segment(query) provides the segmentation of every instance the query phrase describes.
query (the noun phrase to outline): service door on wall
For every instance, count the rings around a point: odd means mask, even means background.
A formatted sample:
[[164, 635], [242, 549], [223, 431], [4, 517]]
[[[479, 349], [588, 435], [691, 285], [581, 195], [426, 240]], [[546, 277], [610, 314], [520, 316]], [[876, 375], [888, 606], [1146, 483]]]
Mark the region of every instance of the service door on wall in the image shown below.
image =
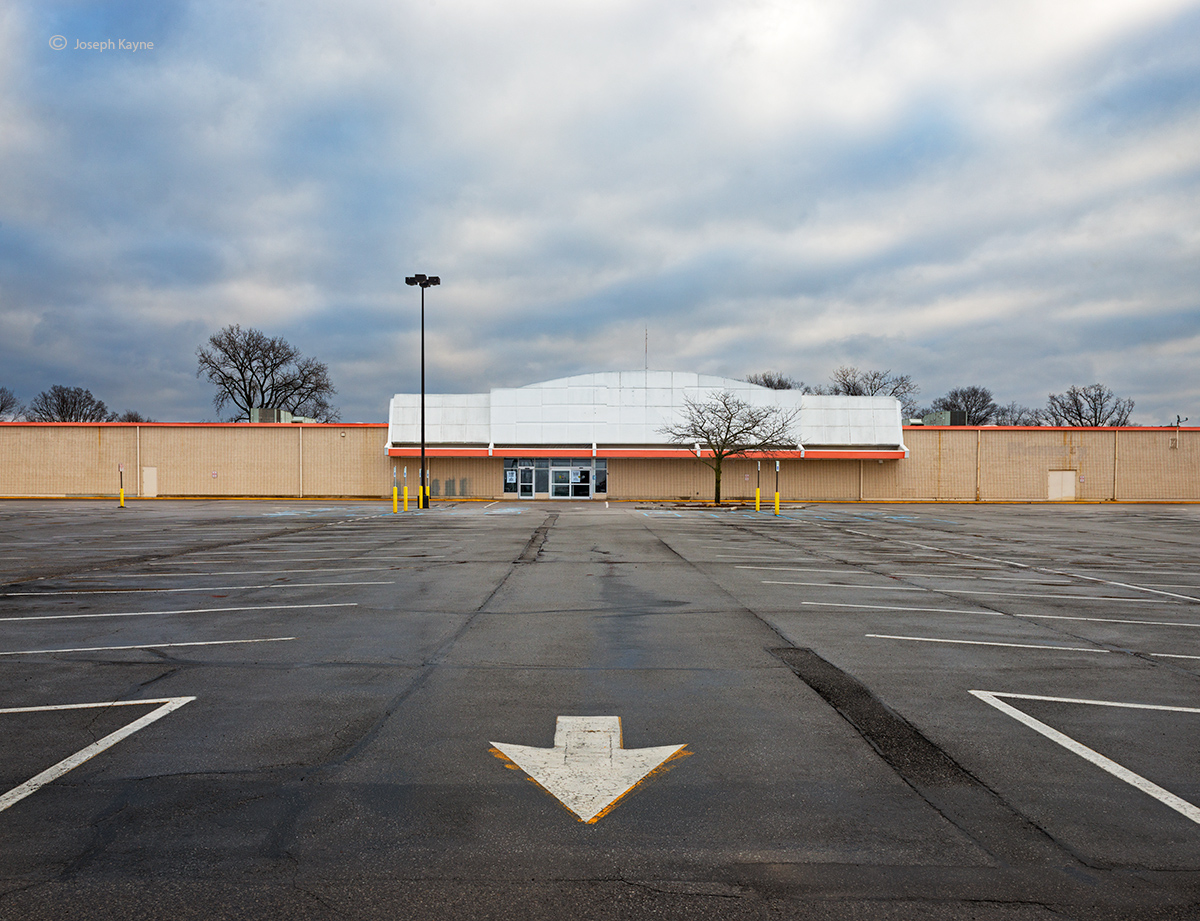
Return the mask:
[[1048, 476], [1048, 499], [1052, 501], [1059, 501], [1063, 500], [1072, 501], [1076, 498], [1076, 470], [1050, 470]]

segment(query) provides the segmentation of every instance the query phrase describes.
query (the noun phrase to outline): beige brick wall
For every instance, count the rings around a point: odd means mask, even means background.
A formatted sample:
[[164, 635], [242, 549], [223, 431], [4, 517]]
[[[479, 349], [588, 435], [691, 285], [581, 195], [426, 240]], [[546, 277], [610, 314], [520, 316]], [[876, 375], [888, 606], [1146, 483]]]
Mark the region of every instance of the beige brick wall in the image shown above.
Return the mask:
[[1200, 494], [1200, 432], [1193, 430], [1183, 430], [1177, 433], [1173, 430], [1144, 432], [1133, 438], [1127, 430], [1120, 431], [1117, 477], [1118, 499], [1169, 499], [1181, 496], [1196, 497]]
[[[126, 496], [140, 495], [139, 467], [156, 469], [159, 496], [391, 497], [392, 469], [408, 467], [411, 498], [416, 496], [418, 459], [385, 456], [385, 425], [25, 424], [0, 423], [0, 496], [48, 496], [117, 495], [119, 465], [124, 464]], [[1051, 471], [1073, 471], [1079, 500], [1200, 500], [1200, 429], [1033, 429], [913, 428], [904, 430], [911, 457], [903, 460], [783, 460], [778, 484], [784, 500], [853, 500], [1046, 501]], [[710, 500], [713, 494], [713, 472], [702, 461], [612, 458], [607, 462], [610, 498]], [[430, 460], [433, 494], [440, 498], [516, 498], [503, 492], [503, 457]], [[723, 467], [723, 498], [752, 500], [759, 473], [755, 460], [731, 459]], [[774, 498], [774, 461], [763, 460], [761, 476], [763, 500]]]
[[[436, 458], [429, 460], [431, 494], [439, 498], [500, 498], [503, 494], [503, 457], [486, 458]], [[410, 495], [415, 494], [420, 459], [408, 459]], [[402, 471], [404, 463], [396, 458]]]
[[91, 495], [100, 493], [116, 495], [119, 487], [119, 465], [124, 464], [127, 493], [137, 491], [131, 488], [131, 478], [135, 476], [137, 458], [135, 433], [132, 428], [103, 425], [26, 425], [0, 424], [0, 495]]
[[391, 466], [384, 450], [386, 426], [95, 424], [0, 424], [0, 496], [72, 495], [116, 495], [118, 488], [118, 464], [124, 464], [126, 496], [140, 495], [139, 467], [156, 469], [159, 496], [391, 496]]

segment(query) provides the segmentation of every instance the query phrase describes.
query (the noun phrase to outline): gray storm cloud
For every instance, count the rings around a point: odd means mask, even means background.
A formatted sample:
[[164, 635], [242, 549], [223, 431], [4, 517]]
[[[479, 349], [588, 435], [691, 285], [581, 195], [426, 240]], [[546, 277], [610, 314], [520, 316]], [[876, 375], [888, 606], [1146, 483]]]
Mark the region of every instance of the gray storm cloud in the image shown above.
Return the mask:
[[[648, 331], [650, 365], [737, 376], [771, 367], [816, 382], [842, 362], [911, 373], [929, 399], [959, 384], [986, 384], [1002, 399], [1041, 404], [1047, 392], [1099, 379], [1137, 401], [1136, 420], [1152, 424], [1199, 407], [1200, 251], [1200, 4], [1179, 2], [1035, 3], [711, 3], [422, 3], [112, 4], [101, 13], [71, 3], [14, 3], [3, 15], [0, 111], [0, 382], [26, 400], [53, 383], [86, 386], [111, 405], [164, 419], [212, 419], [209, 393], [195, 377], [195, 347], [224, 323], [257, 326], [328, 362], [345, 420], [381, 420], [390, 393], [416, 388], [417, 300], [402, 278], [414, 272], [438, 273], [444, 284], [429, 296], [430, 387], [470, 392], [592, 370], [642, 366]], [[53, 35], [155, 42], [137, 55], [51, 49]]]

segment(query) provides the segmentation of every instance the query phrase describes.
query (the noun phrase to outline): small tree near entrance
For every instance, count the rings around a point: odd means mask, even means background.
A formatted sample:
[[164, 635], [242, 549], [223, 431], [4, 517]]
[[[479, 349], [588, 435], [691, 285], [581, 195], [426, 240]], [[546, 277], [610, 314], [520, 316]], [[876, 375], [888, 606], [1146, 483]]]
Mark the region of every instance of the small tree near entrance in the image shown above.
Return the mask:
[[711, 460], [701, 457], [702, 462], [714, 470], [714, 502], [721, 504], [722, 463], [726, 458], [745, 455], [751, 452], [772, 453], [796, 442], [790, 430], [799, 410], [789, 411], [777, 406], [755, 406], [726, 390], [703, 400], [684, 399], [683, 419], [678, 423], [662, 427], [658, 430], [667, 436], [672, 444], [697, 445], [713, 454]]

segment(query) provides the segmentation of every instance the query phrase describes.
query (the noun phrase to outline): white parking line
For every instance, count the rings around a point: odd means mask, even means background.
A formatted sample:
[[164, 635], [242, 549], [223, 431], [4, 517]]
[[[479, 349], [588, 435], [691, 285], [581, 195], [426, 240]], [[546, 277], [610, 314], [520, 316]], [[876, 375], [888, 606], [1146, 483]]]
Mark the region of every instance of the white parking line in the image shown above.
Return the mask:
[[[795, 554], [790, 558], [769, 559], [762, 556], [731, 555], [721, 554], [712, 556], [711, 561], [726, 564], [744, 564], [768, 562], [783, 563], [794, 563], [813, 562], [813, 560], [806, 558], [799, 554]], [[698, 562], [707, 562], [703, 557], [696, 557]], [[838, 572], [845, 572], [845, 570], [834, 570]]]
[[927, 607], [912, 607], [825, 602], [799, 601], [799, 605], [812, 606], [846, 608], [911, 612], [927, 612], [955, 614], [1006, 616], [1004, 612], [1000, 612], [984, 610], [964, 610]]
[[1138, 570], [1119, 568], [1090, 567], [1086, 564], [1080, 564], [1082, 568], [1086, 569], [1090, 568], [1096, 572], [1100, 572], [1120, 574], [1135, 575], [1147, 574], [1152, 575], [1175, 575], [1175, 571], [1162, 569], [1144, 570]]
[[334, 608], [359, 605], [355, 602], [341, 603], [288, 605], [245, 606], [138, 612], [100, 613], [56, 615], [39, 615], [19, 617], [0, 617], [0, 622], [14, 622], [102, 618], [133, 617], [184, 614], [237, 612], [242, 611], [277, 610], [323, 608]]
[[1032, 619], [1050, 619], [1139, 625], [1144, 626], [1166, 626], [1196, 628], [1200, 628], [1200, 623], [1170, 622], [1163, 622], [1123, 619], [1071, 616], [1031, 614], [1014, 614], [1010, 616]]
[[1200, 809], [1190, 803], [1075, 740], [1045, 723], [1002, 701], [998, 698], [1021, 699], [1178, 712], [1200, 713], [1200, 709], [1123, 703], [1117, 702], [1050, 697], [970, 690], [969, 693], [1068, 750], [1116, 777], [1153, 797], [1194, 822], [1200, 824]]
[[740, 569], [779, 572], [807, 572], [852, 575], [880, 575], [873, 573], [865, 572], [861, 570], [844, 568], [840, 569], [827, 569], [792, 567], [777, 567], [757, 565], [735, 565], [734, 569]]
[[8, 651], [0, 652], [0, 656], [7, 656], [107, 651], [205, 646], [264, 643], [296, 640], [296, 637], [272, 637], [268, 638], [245, 639], [222, 641], [202, 641], [175, 643], [158, 643], [109, 646], [30, 650]]
[[137, 589], [54, 590], [47, 591], [4, 593], [3, 597], [33, 597], [88, 594], [169, 593], [202, 592], [261, 589], [274, 588], [278, 589], [287, 588], [339, 586], [392, 585], [395, 581], [365, 581], [361, 582], [286, 583], [277, 583], [258, 585], [226, 586], [213, 586], [198, 588], [156, 589], [158, 588]]
[[125, 578], [190, 578], [200, 576], [217, 576], [255, 574], [281, 574], [335, 572], [380, 572], [391, 571], [388, 567], [324, 567], [320, 568], [253, 570], [221, 571], [182, 573], [173, 572], [165, 573], [150, 573], [116, 574], [93, 577], [102, 580]]
[[1111, 650], [1091, 648], [1070, 647], [1042, 644], [1022, 644], [987, 641], [963, 640], [923, 637], [893, 635], [865, 634], [869, 638], [880, 638], [884, 639], [938, 643], [1037, 649], [1060, 651], [1076, 651], [1103, 654], [1109, 653]]
[[[411, 559], [411, 556], [383, 556], [358, 554], [354, 556], [296, 557], [286, 556], [274, 557], [270, 560], [289, 563], [310, 562], [373, 562]], [[249, 559], [238, 557], [228, 557], [230, 558], [194, 560], [148, 560], [142, 565], [153, 566], [191, 566], [240, 563], [261, 565], [268, 561], [261, 558]]]
[[[382, 545], [392, 547], [411, 544], [451, 544], [459, 541], [447, 539], [416, 539], [404, 538], [396, 539], [381, 536], [360, 540], [340, 538], [333, 540], [312, 541], [288, 540], [271, 540], [271, 547], [246, 548], [246, 552], [265, 553], [282, 552], [304, 548], [316, 550], [332, 550], [349, 546], [360, 546], [366, 544]], [[197, 553], [210, 552], [228, 552], [228, 547], [218, 547], [211, 550], [198, 550]]]
[[1188, 601], [1200, 602], [1200, 597], [1195, 597], [1122, 582], [1107, 580], [1075, 573], [1046, 569], [1045, 571], [1060, 575], [1066, 575], [1104, 584], [1126, 588], [1132, 590], [1157, 594]]
[[920, 587], [881, 585], [851, 585], [839, 583], [826, 583], [791, 581], [761, 580], [761, 584], [802, 586], [860, 590], [880, 590], [904, 592], [916, 592], [931, 594], [932, 590]]
[[0, 811], [3, 811], [98, 754], [173, 711], [196, 699], [192, 696], [183, 697], [35, 707], [23, 707], [0, 709], [0, 714], [11, 713], [25, 713], [79, 709], [94, 709], [159, 704], [159, 707], [71, 755], [0, 796]]
[[1196, 597], [1178, 594], [1116, 581], [1107, 580], [1075, 572], [1065, 571], [1007, 560], [982, 556], [918, 543], [911, 541], [897, 540], [897, 542], [927, 550], [983, 561], [997, 563], [1014, 567], [1056, 575], [1072, 577], [1142, 592], [1169, 596], [1183, 600], [1200, 602], [1200, 597]]
[[790, 585], [862, 590], [882, 590], [908, 592], [912, 591], [952, 595], [983, 595], [991, 597], [1025, 597], [1042, 599], [1076, 601], [1083, 600], [1096, 600], [1117, 601], [1129, 604], [1177, 604], [1177, 602], [1155, 599], [1130, 598], [1117, 596], [1071, 595], [1043, 593], [1025, 593], [983, 590], [937, 589], [938, 590], [916, 587], [909, 587], [870, 585], [851, 585], [836, 583], [824, 583], [768, 580], [761, 580], [762, 584]]
[[1050, 586], [1070, 586], [1076, 584], [1069, 581], [1040, 581], [1030, 578], [1021, 578], [989, 576], [960, 573], [950, 573], [946, 574], [911, 572], [898, 572], [889, 573], [889, 575], [916, 578], [956, 579], [955, 580], [969, 579], [973, 581], [997, 581]]

